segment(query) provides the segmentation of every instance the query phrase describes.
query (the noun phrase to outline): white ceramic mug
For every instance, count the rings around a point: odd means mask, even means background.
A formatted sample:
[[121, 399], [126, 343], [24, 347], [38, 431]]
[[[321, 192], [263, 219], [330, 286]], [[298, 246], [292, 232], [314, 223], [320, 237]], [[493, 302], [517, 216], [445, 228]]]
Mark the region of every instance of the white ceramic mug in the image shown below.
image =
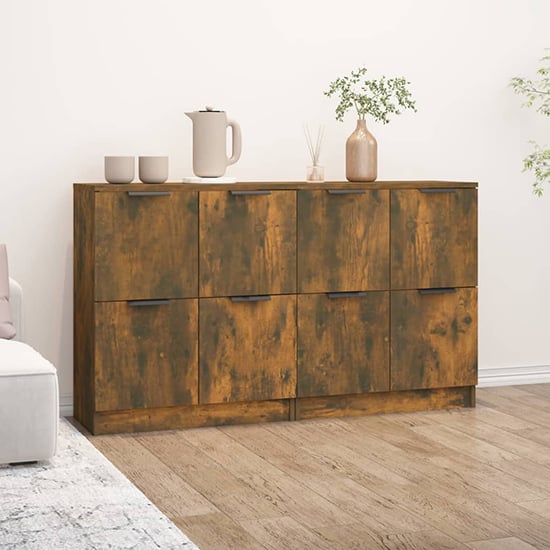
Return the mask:
[[135, 176], [135, 156], [105, 156], [104, 160], [105, 172], [105, 178], [108, 183], [121, 183], [125, 184], [133, 181]]
[[167, 181], [168, 177], [169, 164], [167, 156], [139, 156], [139, 179], [144, 183], [163, 183]]

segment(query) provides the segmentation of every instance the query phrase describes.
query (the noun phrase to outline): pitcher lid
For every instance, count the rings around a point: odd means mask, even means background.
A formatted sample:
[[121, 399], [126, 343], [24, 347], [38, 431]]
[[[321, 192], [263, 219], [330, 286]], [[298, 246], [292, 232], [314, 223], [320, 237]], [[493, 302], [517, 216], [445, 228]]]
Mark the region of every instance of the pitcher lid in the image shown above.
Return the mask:
[[221, 110], [217, 110], [211, 105], [206, 105], [205, 110], [200, 110], [198, 111], [202, 113], [205, 112], [211, 112], [216, 113], [223, 112], [225, 112]]

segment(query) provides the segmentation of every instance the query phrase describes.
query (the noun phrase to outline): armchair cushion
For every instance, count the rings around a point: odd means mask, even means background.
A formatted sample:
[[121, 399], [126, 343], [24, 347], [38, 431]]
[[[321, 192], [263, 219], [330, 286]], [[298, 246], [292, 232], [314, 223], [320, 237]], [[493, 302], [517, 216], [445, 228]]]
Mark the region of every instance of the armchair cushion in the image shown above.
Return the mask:
[[16, 331], [12, 319], [9, 301], [9, 286], [8, 265], [6, 245], [4, 244], [0, 244], [0, 338], [9, 339], [13, 338], [16, 334]]
[[0, 464], [44, 460], [50, 459], [56, 451], [59, 413], [57, 372], [52, 364], [26, 343], [12, 340], [0, 339]]

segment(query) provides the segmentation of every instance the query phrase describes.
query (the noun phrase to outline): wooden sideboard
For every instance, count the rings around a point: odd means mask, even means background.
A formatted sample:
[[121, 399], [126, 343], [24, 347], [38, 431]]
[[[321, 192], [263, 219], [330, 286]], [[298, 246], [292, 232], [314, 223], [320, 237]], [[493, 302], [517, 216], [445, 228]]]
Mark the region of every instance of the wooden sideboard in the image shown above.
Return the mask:
[[477, 183], [418, 180], [365, 183], [246, 182], [233, 184], [74, 184], [74, 417], [94, 434], [389, 412], [474, 406], [477, 377]]

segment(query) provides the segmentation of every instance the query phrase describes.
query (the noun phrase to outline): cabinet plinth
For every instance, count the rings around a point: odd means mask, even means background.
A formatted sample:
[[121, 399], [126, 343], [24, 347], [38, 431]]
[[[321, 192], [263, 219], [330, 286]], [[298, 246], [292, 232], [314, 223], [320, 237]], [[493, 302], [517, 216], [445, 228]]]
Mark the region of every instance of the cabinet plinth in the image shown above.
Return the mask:
[[365, 183], [329, 182], [316, 184], [287, 182], [220, 184], [74, 184], [74, 417], [94, 434], [165, 429], [468, 406], [474, 406], [477, 377], [477, 184], [472, 182], [402, 181]]

